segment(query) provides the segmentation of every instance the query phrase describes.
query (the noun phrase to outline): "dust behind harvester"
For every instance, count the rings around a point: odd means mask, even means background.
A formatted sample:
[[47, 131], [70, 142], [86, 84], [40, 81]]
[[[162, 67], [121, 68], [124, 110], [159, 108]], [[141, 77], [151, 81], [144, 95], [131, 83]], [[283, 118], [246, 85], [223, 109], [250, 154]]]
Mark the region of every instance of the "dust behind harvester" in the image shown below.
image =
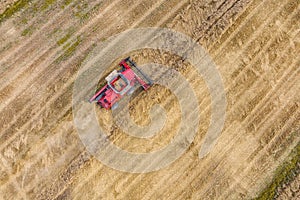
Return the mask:
[[125, 94], [129, 94], [133, 93], [137, 84], [141, 85], [144, 90], [146, 90], [153, 84], [152, 80], [145, 75], [129, 57], [119, 62], [120, 70], [113, 70], [105, 79], [108, 83], [98, 91], [89, 101], [92, 102], [96, 101], [98, 105], [108, 110], [110, 109], [114, 109], [118, 106], [118, 102]]

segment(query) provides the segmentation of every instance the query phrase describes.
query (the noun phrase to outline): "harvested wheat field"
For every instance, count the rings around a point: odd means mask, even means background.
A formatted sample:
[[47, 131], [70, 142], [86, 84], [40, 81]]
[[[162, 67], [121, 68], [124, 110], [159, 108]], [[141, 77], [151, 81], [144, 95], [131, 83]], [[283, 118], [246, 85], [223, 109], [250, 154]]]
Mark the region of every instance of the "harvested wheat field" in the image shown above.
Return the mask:
[[[0, 3], [0, 199], [6, 200], [13, 199], [161, 199], [300, 199], [300, 45], [300, 0], [112, 0], [8, 0]], [[215, 144], [206, 156], [199, 158], [199, 152], [211, 123], [212, 103], [210, 92], [203, 77], [197, 73], [191, 64], [179, 56], [167, 52], [150, 49], [135, 51], [122, 57], [130, 55], [139, 66], [151, 62], [166, 65], [186, 78], [194, 91], [199, 109], [198, 115], [200, 119], [198, 128], [187, 124], [188, 128], [196, 133], [190, 145], [178, 159], [161, 169], [145, 173], [133, 173], [114, 169], [104, 164], [89, 151], [80, 139], [77, 128], [74, 124], [74, 112], [72, 108], [73, 87], [79, 71], [99, 43], [107, 41], [111, 36], [130, 29], [144, 27], [156, 27], [173, 29], [190, 37], [205, 49], [213, 61], [222, 79], [226, 98], [226, 116], [224, 126]], [[152, 123], [149, 113], [152, 106], [159, 104], [165, 111], [166, 123], [158, 133], [148, 138], [139, 138], [127, 134], [112, 120], [112, 111], [103, 109], [95, 105], [98, 122], [104, 129], [110, 142], [129, 152], [147, 153], [159, 150], [172, 141], [182, 119], [179, 103], [170, 89], [155, 83], [148, 91], [136, 90], [129, 104], [129, 113], [133, 121], [142, 127]], [[109, 73], [121, 58], [117, 58], [104, 73]], [[194, 111], [194, 106], [186, 105], [190, 112]], [[159, 80], [161, 76], [153, 73], [154, 79]], [[104, 77], [99, 77], [99, 86]]]

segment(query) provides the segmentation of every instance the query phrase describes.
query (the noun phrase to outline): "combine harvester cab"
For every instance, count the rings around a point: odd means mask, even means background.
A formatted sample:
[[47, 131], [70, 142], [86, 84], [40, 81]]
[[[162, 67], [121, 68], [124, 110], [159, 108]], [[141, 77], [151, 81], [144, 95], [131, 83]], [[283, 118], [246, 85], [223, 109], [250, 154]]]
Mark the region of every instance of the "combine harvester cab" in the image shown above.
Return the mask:
[[117, 108], [118, 102], [124, 95], [133, 93], [137, 84], [141, 85], [144, 90], [149, 89], [153, 83], [151, 79], [142, 72], [132, 60], [128, 57], [120, 62], [119, 65], [122, 68], [119, 70], [113, 70], [105, 79], [108, 83], [98, 91], [89, 101], [90, 103], [95, 102], [103, 108], [108, 110]]

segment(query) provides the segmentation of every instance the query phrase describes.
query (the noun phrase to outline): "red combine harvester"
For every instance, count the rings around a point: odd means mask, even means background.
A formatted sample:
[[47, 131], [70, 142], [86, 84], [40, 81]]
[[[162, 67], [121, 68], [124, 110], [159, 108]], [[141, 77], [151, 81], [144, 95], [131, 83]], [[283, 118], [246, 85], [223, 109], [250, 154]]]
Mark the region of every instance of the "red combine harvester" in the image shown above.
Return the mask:
[[133, 94], [136, 84], [140, 84], [145, 91], [153, 84], [152, 80], [145, 75], [129, 57], [120, 62], [119, 65], [122, 69], [112, 71], [105, 79], [108, 83], [98, 91], [89, 101], [91, 103], [95, 101], [103, 108], [108, 109], [106, 110], [112, 109], [116, 109], [118, 106], [118, 101], [126, 94]]

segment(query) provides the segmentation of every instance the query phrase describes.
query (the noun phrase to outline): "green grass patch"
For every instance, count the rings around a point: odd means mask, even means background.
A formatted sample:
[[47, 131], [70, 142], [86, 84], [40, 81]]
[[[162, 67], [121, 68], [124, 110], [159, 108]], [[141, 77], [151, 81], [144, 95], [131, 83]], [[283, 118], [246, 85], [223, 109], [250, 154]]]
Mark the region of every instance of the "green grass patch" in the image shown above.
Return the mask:
[[41, 8], [43, 10], [45, 10], [49, 7], [55, 2], [57, 1], [55, 0], [45, 0]]
[[71, 33], [67, 33], [66, 35], [57, 41], [57, 44], [60, 46], [64, 44], [71, 36], [72, 34]]
[[262, 192], [256, 199], [257, 200], [265, 200], [274, 199], [277, 191], [283, 184], [293, 179], [293, 175], [294, 173], [297, 169], [297, 164], [300, 163], [300, 142], [299, 142], [289, 155], [287, 161], [286, 161], [280, 166], [276, 169], [274, 176], [271, 183]]
[[81, 42], [82, 41], [80, 37], [78, 36], [76, 40], [73, 44], [68, 43], [67, 45], [66, 43], [67, 47], [63, 47], [66, 49], [65, 54], [67, 57], [73, 54], [73, 53], [76, 49], [76, 48]]
[[73, 0], [64, 0], [61, 6], [62, 10], [63, 9], [70, 4]]
[[[58, 34], [60, 37], [59, 33], [63, 32], [62, 31], [60, 27], [58, 27], [56, 28], [51, 31], [46, 33], [47, 37], [50, 38], [56, 38], [54, 39], [58, 38]], [[57, 42], [57, 45], [59, 45], [57, 40], [56, 44]]]
[[21, 24], [26, 25], [28, 23], [28, 19], [26, 18], [22, 18], [21, 20]]
[[87, 11], [88, 7], [88, 4], [86, 3], [81, 4], [83, 5], [77, 5], [77, 10], [74, 14], [74, 16], [78, 18], [80, 21], [80, 23], [84, 23], [85, 22], [91, 17], [93, 13], [97, 11], [99, 9], [103, 2], [99, 2], [101, 3], [96, 4], [91, 10]]
[[31, 35], [33, 33], [34, 29], [31, 25], [30, 27], [27, 28], [22, 31], [21, 35], [24, 36]]
[[70, 4], [73, 0], [64, 0], [63, 4], [66, 6]]
[[21, 0], [17, 1], [12, 5], [5, 10], [4, 12], [0, 14], [0, 23], [1, 23], [5, 20], [13, 15], [17, 12], [19, 11], [27, 5], [28, 5], [28, 3], [32, 0]]
[[75, 51], [77, 47], [81, 42], [82, 40], [80, 36], [79, 35], [76, 39], [76, 41], [72, 43], [73, 42], [70, 42], [64, 45], [63, 48], [65, 50], [63, 54], [59, 57], [57, 58], [55, 62], [58, 63], [64, 60], [65, 60], [71, 56]]

